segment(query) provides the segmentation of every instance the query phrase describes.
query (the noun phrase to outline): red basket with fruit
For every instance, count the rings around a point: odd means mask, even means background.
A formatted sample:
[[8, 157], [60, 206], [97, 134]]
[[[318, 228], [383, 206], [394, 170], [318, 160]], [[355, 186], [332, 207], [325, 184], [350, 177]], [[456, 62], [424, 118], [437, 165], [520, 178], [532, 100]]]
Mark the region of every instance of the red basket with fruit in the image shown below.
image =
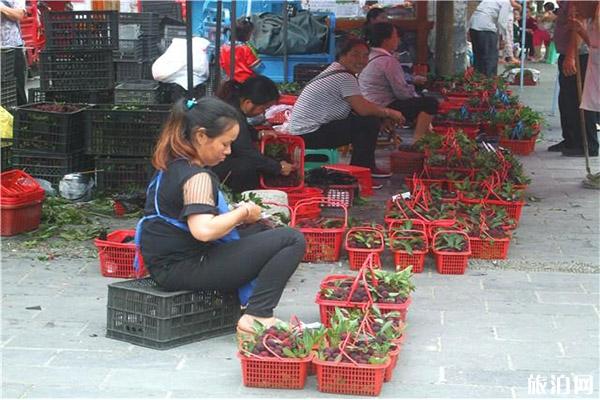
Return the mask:
[[105, 239], [95, 239], [94, 242], [97, 248], [100, 262], [100, 270], [102, 275], [106, 277], [125, 278], [139, 278], [148, 275], [143, 262], [140, 256], [140, 267], [137, 273], [134, 266], [134, 262], [136, 247], [134, 242], [135, 234], [135, 230], [117, 230], [108, 234]]
[[384, 249], [384, 237], [381, 230], [369, 227], [356, 227], [349, 230], [346, 235], [345, 244], [345, 248], [348, 253], [349, 264], [351, 270], [359, 270], [362, 266], [369, 255], [373, 253], [374, 259], [374, 268], [381, 268], [381, 262], [380, 255]]
[[[296, 228], [304, 234], [306, 242], [306, 249], [303, 261], [308, 262], [331, 262], [339, 260], [342, 242], [344, 233], [347, 227], [348, 215], [346, 206], [339, 202], [326, 198], [315, 198], [298, 202], [293, 209], [292, 221], [291, 226]], [[343, 216], [325, 217], [321, 216], [319, 219], [303, 218], [299, 217], [305, 208], [315, 206], [326, 207], [330, 210], [338, 211]]]
[[529, 139], [517, 140], [508, 139], [504, 137], [501, 137], [499, 142], [500, 146], [510, 150], [515, 154], [522, 155], [530, 155], [535, 150], [535, 146], [537, 139], [537, 134]]
[[410, 293], [415, 288], [410, 279], [412, 275], [410, 268], [397, 272], [391, 272], [373, 268], [373, 256], [370, 254], [357, 276], [343, 275], [332, 275], [325, 278], [321, 283], [315, 302], [319, 305], [321, 322], [327, 326], [331, 317], [335, 312], [335, 308], [356, 309], [361, 309], [372, 304], [376, 305], [383, 312], [396, 311], [400, 313], [402, 320], [405, 320], [411, 302]]
[[425, 257], [428, 251], [428, 247], [427, 236], [425, 232], [420, 230], [415, 230], [407, 229], [405, 230], [395, 230], [391, 235], [389, 244], [394, 256], [394, 263], [398, 271], [403, 270], [411, 265], [413, 273], [423, 273]]
[[464, 232], [460, 231], [441, 230], [435, 233], [432, 240], [432, 249], [438, 273], [443, 274], [464, 274], [468, 265], [468, 259], [471, 254], [471, 250], [468, 236]]
[[288, 176], [280, 175], [274, 176], [270, 175], [266, 176], [260, 175], [260, 187], [264, 189], [298, 189], [303, 187], [304, 183], [304, 140], [298, 136], [281, 134], [274, 137], [273, 136], [263, 137], [260, 143], [260, 150], [262, 154], [279, 162], [286, 162], [293, 165], [293, 170]]
[[363, 318], [359, 326], [355, 320], [345, 318], [338, 319], [339, 313], [331, 320], [331, 325], [325, 332], [324, 342], [316, 353], [312, 363], [316, 367], [317, 381], [317, 387], [319, 391], [328, 393], [378, 396], [383, 384], [386, 372], [391, 364], [389, 352], [393, 345], [390, 341], [378, 340], [371, 334], [367, 332], [367, 316]]
[[323, 329], [316, 331], [303, 330], [298, 326], [281, 322], [265, 330], [262, 326], [257, 327], [255, 334], [244, 334], [240, 344], [240, 350], [237, 355], [241, 363], [243, 382], [245, 386], [251, 387], [285, 389], [303, 389], [313, 357], [311, 353], [314, 347], [323, 335]]
[[508, 216], [514, 220], [515, 227], [519, 223], [523, 207], [525, 203], [524, 201], [516, 199], [521, 197], [521, 193], [516, 193], [512, 196], [516, 200], [510, 201], [504, 200], [495, 193], [491, 194], [496, 198], [490, 198], [490, 194], [484, 195], [484, 198], [473, 198], [467, 197], [462, 191], [459, 195], [459, 199], [460, 203], [469, 205], [482, 204], [490, 206], [496, 206], [505, 209]]

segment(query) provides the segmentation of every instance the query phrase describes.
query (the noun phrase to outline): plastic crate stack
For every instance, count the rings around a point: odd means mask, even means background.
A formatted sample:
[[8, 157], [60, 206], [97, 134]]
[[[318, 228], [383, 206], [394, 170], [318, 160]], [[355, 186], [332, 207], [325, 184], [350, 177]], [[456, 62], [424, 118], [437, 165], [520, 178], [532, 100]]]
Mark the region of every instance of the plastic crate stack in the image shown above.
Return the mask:
[[88, 105], [76, 104], [34, 103], [15, 108], [13, 135], [12, 167], [26, 171], [33, 177], [47, 180], [57, 186], [63, 176], [69, 173], [88, 171], [92, 166], [91, 159], [84, 154], [83, 147], [83, 134], [84, 128], [83, 111]]
[[142, 13], [119, 13], [119, 42], [118, 49], [114, 51], [113, 56], [116, 72], [116, 82], [122, 82], [144, 79], [152, 79], [151, 67], [153, 62], [160, 56], [159, 41], [160, 43], [159, 28], [159, 15], [151, 12], [146, 12]]
[[112, 51], [117, 49], [119, 44], [118, 15], [117, 11], [69, 11], [67, 12], [47, 12], [43, 14], [46, 37], [46, 49], [40, 53], [40, 88], [42, 93], [33, 91], [30, 101], [61, 101], [73, 103], [91, 103], [100, 102], [111, 96], [114, 88], [114, 67], [112, 57]]
[[[184, 20], [184, 16], [182, 12], [182, 5], [180, 2], [173, 0], [163, 0], [161, 1], [156, 0], [152, 1], [140, 1], [141, 9], [140, 11], [146, 13], [153, 13], [158, 14], [161, 20], [166, 19], [183, 22]], [[181, 2], [184, 4], [186, 2]]]
[[14, 68], [15, 58], [15, 52], [22, 50], [11, 48], [1, 48], [0, 63], [0, 105], [7, 109], [17, 106], [16, 80]]
[[95, 157], [96, 175], [97, 188], [102, 191], [115, 193], [119, 192], [144, 191], [153, 173], [153, 169], [150, 160], [154, 145], [163, 125], [169, 115], [170, 105], [141, 105], [137, 104], [121, 105], [107, 105], [91, 105], [85, 112], [85, 148], [86, 154]]

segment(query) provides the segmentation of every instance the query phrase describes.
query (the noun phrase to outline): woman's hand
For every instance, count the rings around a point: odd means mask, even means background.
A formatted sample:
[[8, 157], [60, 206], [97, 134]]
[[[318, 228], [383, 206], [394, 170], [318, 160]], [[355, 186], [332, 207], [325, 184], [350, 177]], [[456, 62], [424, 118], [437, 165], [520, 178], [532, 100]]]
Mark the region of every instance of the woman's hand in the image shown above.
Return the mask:
[[293, 164], [291, 164], [285, 161], [281, 161], [280, 163], [281, 167], [281, 175], [288, 176], [292, 172], [293, 168]]
[[238, 208], [243, 212], [242, 219], [239, 223], [246, 224], [257, 222], [261, 218], [262, 209], [253, 202], [245, 202]]
[[260, 140], [264, 138], [275, 137], [277, 136], [277, 132], [273, 130], [262, 130], [258, 132], [258, 139]]
[[398, 123], [399, 124], [403, 124], [407, 121], [403, 114], [399, 111], [389, 108], [385, 108], [385, 117], [390, 119]]
[[417, 85], [422, 85], [426, 83], [427, 82], [427, 78], [423, 76], [419, 75], [415, 75], [413, 78], [413, 82]]

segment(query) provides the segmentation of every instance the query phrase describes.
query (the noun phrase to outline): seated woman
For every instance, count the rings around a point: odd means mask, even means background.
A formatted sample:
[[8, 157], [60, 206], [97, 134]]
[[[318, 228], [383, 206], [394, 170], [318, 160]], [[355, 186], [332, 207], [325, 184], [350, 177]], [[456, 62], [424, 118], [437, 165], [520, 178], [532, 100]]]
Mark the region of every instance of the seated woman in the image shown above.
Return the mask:
[[305, 142], [305, 146], [310, 149], [331, 148], [352, 144], [352, 153], [351, 164], [370, 168], [374, 178], [386, 178], [392, 175], [388, 172], [380, 170], [376, 167], [374, 154], [380, 125], [380, 118], [387, 118], [396, 123], [403, 123], [405, 119], [401, 113], [393, 109], [380, 106], [362, 97], [356, 76], [365, 66], [368, 55], [368, 46], [363, 40], [353, 37], [348, 37], [339, 42], [335, 61], [305, 86], [295, 104], [290, 117], [289, 130], [291, 134], [301, 135]]
[[211, 168], [225, 184], [235, 192], [240, 192], [259, 188], [259, 174], [280, 175], [288, 176], [292, 170], [292, 165], [284, 161], [280, 163], [261, 154], [257, 149], [253, 142], [258, 140], [265, 132], [259, 132], [246, 122], [246, 117], [254, 117], [262, 114], [278, 100], [279, 94], [277, 87], [273, 81], [263, 76], [256, 76], [247, 79], [243, 84], [232, 81], [223, 82], [216, 95], [231, 105], [240, 112], [240, 131], [238, 137], [232, 144], [232, 150], [225, 160]]
[[414, 86], [407, 83], [400, 62], [391, 54], [399, 45], [399, 36], [396, 28], [391, 23], [378, 23], [371, 26], [369, 30], [369, 40], [372, 47], [367, 64], [359, 76], [360, 89], [366, 99], [379, 105], [392, 108], [399, 111], [409, 120], [416, 120], [415, 137], [419, 138], [428, 131], [433, 117], [437, 113], [438, 102], [435, 98], [419, 96], [415, 91]]
[[171, 291], [208, 289], [235, 290], [255, 280], [255, 286], [250, 296], [245, 313], [238, 322], [238, 333], [252, 332], [254, 320], [268, 326], [274, 324], [273, 309], [277, 306], [287, 281], [296, 269], [304, 254], [305, 244], [303, 234], [288, 227], [265, 230], [245, 235], [236, 231], [237, 225], [254, 223], [261, 219], [261, 208], [252, 203], [245, 203], [230, 211], [224, 198], [218, 188], [219, 180], [208, 168], [224, 160], [231, 151], [231, 146], [239, 132], [239, 114], [234, 108], [218, 99], [206, 97], [196, 101], [182, 99], [174, 105], [170, 116], [159, 137], [152, 161], [157, 171], [149, 186], [143, 218], [138, 224], [136, 241], [152, 278], [162, 287]]

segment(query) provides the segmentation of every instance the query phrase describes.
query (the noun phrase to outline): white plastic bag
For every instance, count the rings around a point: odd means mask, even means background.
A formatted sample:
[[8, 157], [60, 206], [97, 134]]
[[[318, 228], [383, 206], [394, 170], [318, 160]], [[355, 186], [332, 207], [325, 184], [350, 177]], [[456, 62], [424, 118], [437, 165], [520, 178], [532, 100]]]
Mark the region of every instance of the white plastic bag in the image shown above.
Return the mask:
[[[175, 83], [187, 90], [187, 40], [184, 38], [174, 38], [171, 44], [164, 53], [152, 64], [152, 72], [154, 80], [167, 83]], [[193, 57], [193, 83], [194, 87], [206, 81], [209, 76], [209, 69], [207, 51], [210, 42], [204, 38], [198, 37], [193, 37], [192, 41]]]

